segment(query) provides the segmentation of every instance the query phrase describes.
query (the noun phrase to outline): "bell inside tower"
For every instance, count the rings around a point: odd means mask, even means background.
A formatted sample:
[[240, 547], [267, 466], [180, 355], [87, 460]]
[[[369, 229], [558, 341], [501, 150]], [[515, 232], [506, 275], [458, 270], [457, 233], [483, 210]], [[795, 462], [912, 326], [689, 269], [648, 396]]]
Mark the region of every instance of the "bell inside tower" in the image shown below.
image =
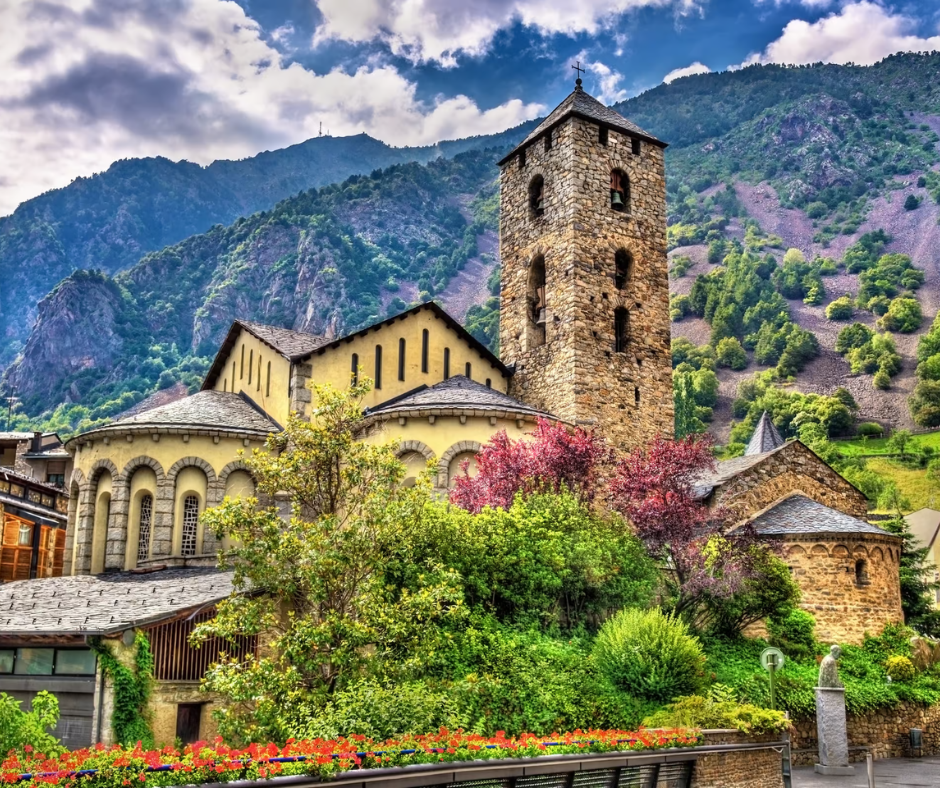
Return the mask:
[[546, 278], [544, 257], [539, 255], [530, 263], [527, 292], [528, 313], [527, 328], [527, 346], [531, 348], [545, 344], [546, 340], [547, 307], [546, 294]]

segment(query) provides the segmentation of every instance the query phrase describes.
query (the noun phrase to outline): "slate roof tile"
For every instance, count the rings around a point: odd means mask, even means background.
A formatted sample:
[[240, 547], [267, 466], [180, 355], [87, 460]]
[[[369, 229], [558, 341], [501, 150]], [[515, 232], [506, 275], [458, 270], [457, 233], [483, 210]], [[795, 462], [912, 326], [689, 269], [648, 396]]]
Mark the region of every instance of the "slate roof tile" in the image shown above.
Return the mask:
[[782, 536], [826, 534], [868, 534], [886, 536], [893, 536], [888, 531], [829, 507], [800, 494], [793, 494], [778, 503], [751, 521], [758, 534], [769, 536]]
[[0, 585], [0, 636], [33, 635], [105, 635], [168, 618], [182, 611], [216, 602], [232, 593], [232, 573], [223, 573], [214, 568], [201, 568], [177, 568], [148, 573], [125, 572], [90, 576], [69, 576], [18, 581]]
[[236, 322], [281, 354], [290, 359], [301, 359], [328, 342], [323, 337], [310, 333], [258, 323], [250, 321], [238, 320]]
[[768, 452], [781, 447], [785, 442], [766, 411], [764, 411], [753, 433], [745, 451], [745, 456], [751, 456]]
[[508, 411], [535, 416], [551, 417], [550, 414], [531, 407], [510, 396], [461, 375], [457, 375], [432, 386], [422, 388], [406, 395], [381, 404], [369, 410], [368, 415], [402, 410], [445, 409], [469, 409], [495, 411]]

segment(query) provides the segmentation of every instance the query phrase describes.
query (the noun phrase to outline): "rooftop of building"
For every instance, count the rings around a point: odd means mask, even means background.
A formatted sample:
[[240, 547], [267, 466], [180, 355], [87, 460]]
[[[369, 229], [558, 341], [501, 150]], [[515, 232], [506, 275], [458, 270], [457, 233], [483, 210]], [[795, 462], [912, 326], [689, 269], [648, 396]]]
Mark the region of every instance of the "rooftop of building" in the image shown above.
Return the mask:
[[0, 585], [0, 638], [32, 636], [106, 635], [119, 633], [126, 629], [152, 624], [176, 615], [180, 612], [209, 605], [229, 596], [233, 589], [232, 574], [206, 567], [166, 569], [147, 573], [125, 572], [87, 576], [71, 576], [26, 580]]
[[758, 534], [764, 536], [787, 536], [831, 534], [836, 535], [863, 534], [895, 537], [891, 533], [881, 528], [827, 506], [798, 493], [784, 498], [750, 521]]
[[366, 415], [378, 415], [384, 413], [411, 411], [447, 410], [454, 411], [476, 411], [490, 415], [498, 413], [552, 418], [550, 414], [531, 407], [508, 395], [461, 375], [457, 375], [431, 386], [423, 386], [380, 404], [368, 410]]
[[783, 446], [785, 442], [767, 412], [764, 410], [745, 450], [745, 456], [752, 456], [767, 453]]

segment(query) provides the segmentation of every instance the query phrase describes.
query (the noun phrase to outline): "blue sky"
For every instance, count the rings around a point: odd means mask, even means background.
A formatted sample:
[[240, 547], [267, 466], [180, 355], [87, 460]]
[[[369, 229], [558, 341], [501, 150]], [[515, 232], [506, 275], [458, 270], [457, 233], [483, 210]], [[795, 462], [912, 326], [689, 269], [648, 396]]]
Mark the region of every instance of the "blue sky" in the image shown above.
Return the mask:
[[940, 3], [933, 0], [893, 3], [886, 0], [158, 0], [4, 0], [0, 10], [0, 215], [11, 212], [21, 200], [107, 168], [115, 159], [157, 155], [206, 163], [218, 158], [241, 158], [315, 137], [321, 121], [335, 136], [364, 132], [394, 145], [425, 144], [439, 140], [499, 131], [551, 110], [572, 88], [571, 63], [578, 58], [586, 65], [585, 88], [607, 103], [622, 100], [682, 74], [736, 68], [748, 63], [875, 62], [896, 51], [940, 50]]

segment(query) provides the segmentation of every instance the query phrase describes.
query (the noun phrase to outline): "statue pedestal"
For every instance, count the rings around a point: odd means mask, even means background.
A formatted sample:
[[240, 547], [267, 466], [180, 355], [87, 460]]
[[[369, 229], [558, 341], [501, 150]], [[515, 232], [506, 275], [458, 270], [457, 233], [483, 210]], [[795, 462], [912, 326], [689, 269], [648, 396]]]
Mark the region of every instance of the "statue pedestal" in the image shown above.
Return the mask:
[[826, 775], [854, 775], [854, 768], [849, 765], [844, 688], [816, 687], [816, 705], [819, 757], [819, 762], [815, 766], [815, 772]]

